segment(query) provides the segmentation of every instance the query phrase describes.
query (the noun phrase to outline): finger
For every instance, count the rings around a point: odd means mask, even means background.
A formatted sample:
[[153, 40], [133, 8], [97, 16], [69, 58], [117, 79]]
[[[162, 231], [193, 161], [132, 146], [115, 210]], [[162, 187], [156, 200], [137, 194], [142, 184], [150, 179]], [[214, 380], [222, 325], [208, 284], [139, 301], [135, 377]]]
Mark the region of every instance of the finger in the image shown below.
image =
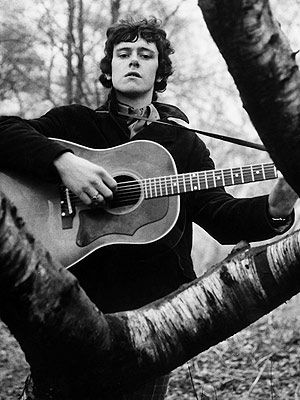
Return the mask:
[[106, 184], [102, 182], [99, 182], [95, 184], [95, 188], [97, 191], [97, 192], [101, 194], [105, 200], [111, 200], [113, 197], [113, 193], [111, 189], [107, 186], [106, 185]]
[[91, 198], [87, 193], [83, 192], [82, 192], [78, 194], [78, 196], [83, 203], [87, 205], [90, 205], [92, 202]]
[[[96, 187], [91, 187], [93, 188], [88, 189], [88, 187], [85, 191], [85, 192], [89, 197], [91, 201], [92, 204], [105, 204], [105, 199], [102, 194], [98, 191]], [[96, 184], [94, 185], [96, 186]]]
[[104, 176], [103, 179], [104, 183], [114, 192], [116, 190], [117, 186], [117, 181], [110, 175], [106, 175], [108, 176]]
[[117, 186], [117, 182], [106, 170], [102, 169], [101, 170], [99, 173], [100, 176], [102, 181], [104, 182], [107, 187], [111, 189], [111, 191], [115, 191], [115, 190]]

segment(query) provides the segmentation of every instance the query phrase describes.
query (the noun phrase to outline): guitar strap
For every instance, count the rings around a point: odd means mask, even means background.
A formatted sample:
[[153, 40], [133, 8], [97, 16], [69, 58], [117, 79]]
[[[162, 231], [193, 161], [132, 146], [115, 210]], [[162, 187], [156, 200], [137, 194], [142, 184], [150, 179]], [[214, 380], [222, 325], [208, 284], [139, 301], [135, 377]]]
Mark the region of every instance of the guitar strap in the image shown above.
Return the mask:
[[[265, 147], [263, 145], [244, 140], [215, 133], [199, 130], [192, 128], [187, 127], [180, 125], [175, 126], [177, 127], [186, 130], [198, 133], [199, 134], [214, 138], [220, 140], [226, 141], [232, 143], [246, 147], [253, 148], [262, 151], [267, 151]], [[136, 119], [142, 120], [161, 125], [173, 127], [174, 129], [174, 125], [168, 122], [146, 118], [146, 117], [139, 116], [135, 116]], [[128, 114], [120, 112], [118, 112], [118, 115], [128, 118]]]

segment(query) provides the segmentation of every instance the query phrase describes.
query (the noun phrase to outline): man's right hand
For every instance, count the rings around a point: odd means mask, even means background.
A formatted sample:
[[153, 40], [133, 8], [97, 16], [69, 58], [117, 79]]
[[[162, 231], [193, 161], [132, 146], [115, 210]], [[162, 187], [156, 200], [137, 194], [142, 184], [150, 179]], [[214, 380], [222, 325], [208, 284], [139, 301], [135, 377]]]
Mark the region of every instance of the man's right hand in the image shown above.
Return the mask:
[[87, 205], [94, 203], [93, 197], [97, 196], [97, 203], [104, 206], [106, 202], [112, 199], [114, 190], [116, 189], [117, 183], [111, 175], [103, 168], [83, 158], [77, 156], [70, 152], [66, 152], [59, 156], [54, 162], [54, 164], [59, 174], [64, 185], [73, 193], [77, 196]]

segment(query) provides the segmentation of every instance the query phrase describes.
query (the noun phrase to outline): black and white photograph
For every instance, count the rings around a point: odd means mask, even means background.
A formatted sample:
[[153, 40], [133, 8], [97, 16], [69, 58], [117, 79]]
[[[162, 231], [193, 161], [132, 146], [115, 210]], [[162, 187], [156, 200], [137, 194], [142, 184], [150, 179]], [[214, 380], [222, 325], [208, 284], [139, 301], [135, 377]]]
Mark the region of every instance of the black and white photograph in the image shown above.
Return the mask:
[[0, 400], [300, 400], [300, 153], [300, 0], [52, 0], [0, 0]]

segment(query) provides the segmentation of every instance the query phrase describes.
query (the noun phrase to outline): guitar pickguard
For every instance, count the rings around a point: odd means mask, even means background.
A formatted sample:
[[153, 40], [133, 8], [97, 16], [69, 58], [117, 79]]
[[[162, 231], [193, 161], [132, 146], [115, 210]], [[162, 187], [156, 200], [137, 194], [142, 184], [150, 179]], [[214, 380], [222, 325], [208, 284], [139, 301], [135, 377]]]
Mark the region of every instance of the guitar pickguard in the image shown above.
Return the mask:
[[151, 230], [151, 224], [164, 218], [168, 212], [169, 204], [169, 198], [159, 198], [157, 199], [153, 199], [143, 200], [139, 207], [133, 209], [124, 214], [118, 215], [113, 214], [102, 208], [83, 210], [79, 212], [79, 227], [76, 240], [76, 244], [80, 247], [86, 246], [98, 239], [99, 243], [103, 238], [103, 242], [107, 241], [109, 235], [118, 235], [122, 237], [134, 236], [139, 229], [148, 225]]

